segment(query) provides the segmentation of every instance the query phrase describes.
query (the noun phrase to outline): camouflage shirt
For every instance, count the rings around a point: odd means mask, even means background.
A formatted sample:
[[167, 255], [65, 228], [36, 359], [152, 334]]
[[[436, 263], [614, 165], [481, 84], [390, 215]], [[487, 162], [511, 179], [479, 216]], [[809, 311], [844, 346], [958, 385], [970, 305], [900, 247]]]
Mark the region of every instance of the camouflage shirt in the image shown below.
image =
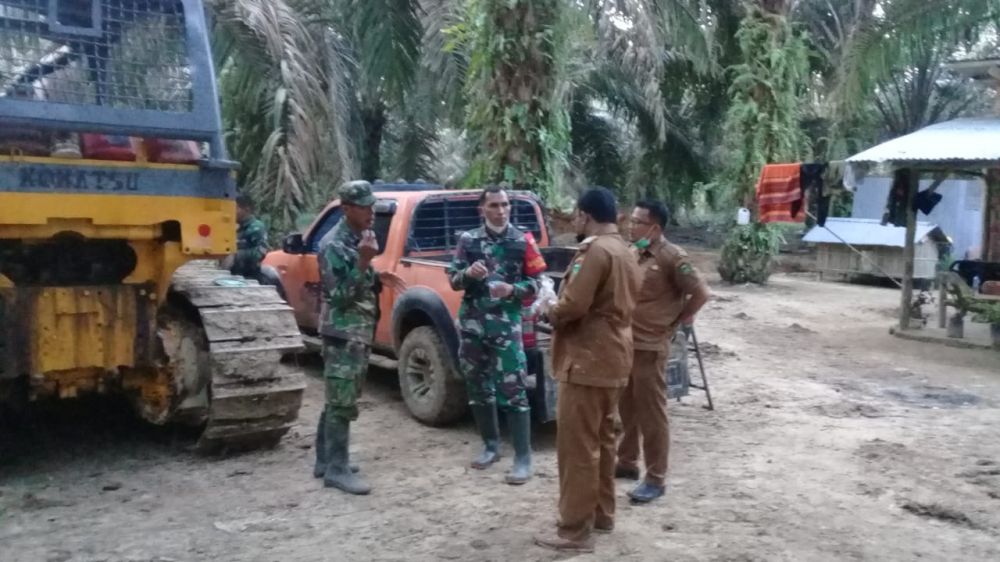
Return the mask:
[[[504, 308], [519, 311], [522, 301], [533, 296], [537, 290], [537, 276], [546, 268], [534, 240], [510, 224], [503, 234], [492, 233], [484, 226], [463, 233], [457, 244], [454, 257], [447, 270], [451, 286], [455, 291], [464, 291], [463, 308], [471, 307], [482, 310], [499, 306], [490, 297], [487, 283], [494, 280], [505, 282], [514, 286], [514, 292], [504, 304]], [[465, 273], [467, 268], [479, 260], [483, 261], [490, 273], [483, 281], [468, 277]], [[535, 256], [530, 263], [525, 256]]]
[[370, 266], [364, 271], [358, 270], [360, 236], [354, 233], [343, 219], [320, 241], [318, 259], [320, 272], [323, 302], [320, 314], [320, 333], [326, 336], [370, 343], [374, 334], [377, 306], [374, 288], [376, 277], [374, 268]]
[[231, 271], [234, 275], [240, 275], [248, 277], [256, 277], [260, 271], [260, 265], [268, 249], [267, 231], [264, 223], [255, 217], [251, 216], [238, 224], [237, 233], [237, 251], [233, 263]]

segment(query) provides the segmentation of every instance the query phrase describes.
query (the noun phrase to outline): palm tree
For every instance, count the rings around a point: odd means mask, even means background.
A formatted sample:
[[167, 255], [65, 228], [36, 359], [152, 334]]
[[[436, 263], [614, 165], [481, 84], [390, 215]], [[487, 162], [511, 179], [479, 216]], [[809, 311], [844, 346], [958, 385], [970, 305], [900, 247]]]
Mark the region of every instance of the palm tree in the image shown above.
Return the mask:
[[257, 198], [262, 210], [279, 230], [290, 228], [301, 211], [325, 199], [340, 178], [354, 176], [355, 150], [350, 131], [350, 84], [355, 73], [341, 38], [321, 23], [310, 22], [300, 7], [287, 0], [213, 0], [210, 5], [214, 13], [213, 44], [218, 72], [227, 145], [233, 157], [240, 161], [239, 186]]
[[932, 36], [925, 36], [911, 45], [912, 53], [908, 53], [909, 65], [892, 71], [888, 76], [877, 81], [873, 99], [874, 106], [882, 121], [884, 132], [893, 137], [900, 136], [937, 122], [956, 118], [970, 111], [974, 114], [988, 106], [988, 95], [969, 81], [963, 81], [950, 75], [944, 66], [955, 50], [946, 42]]
[[[479, 10], [467, 14], [466, 26], [473, 76], [468, 82], [468, 126], [478, 160], [471, 176], [472, 181], [501, 180], [535, 185], [550, 198], [566, 192], [568, 180], [586, 170], [597, 171], [591, 164], [596, 157], [608, 162], [620, 161], [623, 155], [609, 156], [625, 136], [639, 141], [643, 158], [658, 150], [679, 148], [687, 134], [676, 134], [679, 122], [665, 96], [667, 68], [678, 61], [707, 73], [711, 67], [711, 41], [706, 31], [706, 16], [697, 0], [596, 0], [578, 2], [562, 1], [520, 3], [478, 2], [472, 5]], [[600, 77], [606, 71], [615, 74], [615, 81]], [[526, 33], [533, 39], [526, 43], [517, 38]], [[603, 181], [611, 180], [606, 173], [593, 179]], [[617, 185], [626, 183], [619, 173]], [[519, 16], [530, 13], [528, 20]]]
[[[839, 4], [820, 0], [803, 0], [795, 14], [812, 29], [813, 43], [823, 62], [821, 66], [825, 81], [826, 112], [832, 124], [831, 137], [844, 137], [844, 132], [856, 128], [859, 119], [873, 104], [882, 129], [897, 133], [907, 131], [953, 113], [957, 115], [966, 104], [965, 93], [954, 89], [955, 83], [944, 86], [941, 64], [963, 47], [970, 47], [986, 34], [995, 34], [1000, 16], [1000, 0], [856, 0]], [[908, 123], [900, 122], [899, 111], [921, 118], [907, 118]], [[841, 144], [832, 157], [846, 156], [845, 145]], [[923, 106], [928, 102], [946, 104], [936, 108]]]

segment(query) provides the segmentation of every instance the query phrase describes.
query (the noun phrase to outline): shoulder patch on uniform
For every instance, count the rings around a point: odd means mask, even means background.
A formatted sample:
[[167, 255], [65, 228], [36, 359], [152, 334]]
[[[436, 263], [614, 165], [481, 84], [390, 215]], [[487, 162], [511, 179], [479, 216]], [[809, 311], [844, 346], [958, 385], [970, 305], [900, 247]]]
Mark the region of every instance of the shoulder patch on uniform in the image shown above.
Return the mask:
[[547, 265], [532, 234], [529, 232], [524, 234], [525, 241], [527, 242], [527, 246], [525, 254], [524, 267], [525, 273], [529, 275], [536, 275], [543, 272], [547, 269]]
[[678, 270], [680, 274], [686, 275], [690, 275], [694, 273], [694, 269], [692, 265], [688, 263], [683, 263], [678, 266]]

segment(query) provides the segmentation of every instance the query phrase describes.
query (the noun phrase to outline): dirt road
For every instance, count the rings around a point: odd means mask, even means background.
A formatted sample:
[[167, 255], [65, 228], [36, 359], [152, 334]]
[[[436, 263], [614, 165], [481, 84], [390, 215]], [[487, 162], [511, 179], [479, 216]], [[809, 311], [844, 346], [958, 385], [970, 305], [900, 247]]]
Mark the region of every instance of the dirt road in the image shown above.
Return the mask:
[[[673, 440], [668, 497], [658, 505], [638, 507], [619, 501], [618, 528], [611, 536], [599, 536], [597, 553], [576, 559], [653, 561], [1000, 560], [1000, 354], [936, 347], [895, 339], [889, 333], [898, 292], [779, 276], [766, 288], [720, 287], [698, 323], [718, 410], [703, 410], [700, 394], [671, 404]], [[70, 416], [5, 435], [0, 464], [0, 559], [7, 561], [186, 560], [337, 561], [374, 560], [556, 560], [568, 558], [532, 546], [531, 533], [554, 524], [557, 486], [552, 427], [544, 428], [536, 441], [536, 479], [518, 490], [501, 483], [510, 455], [496, 469], [477, 473], [465, 468], [476, 443], [471, 422], [449, 429], [427, 429], [409, 418], [390, 375], [375, 373], [367, 388], [353, 449], [375, 490], [370, 497], [351, 497], [325, 489], [311, 477], [311, 441], [323, 389], [312, 380], [300, 426], [277, 450], [221, 459], [202, 459], [186, 451], [194, 440], [168, 432], [132, 428], [129, 419], [104, 403], [105, 418]], [[631, 483], [619, 482], [620, 499]]]

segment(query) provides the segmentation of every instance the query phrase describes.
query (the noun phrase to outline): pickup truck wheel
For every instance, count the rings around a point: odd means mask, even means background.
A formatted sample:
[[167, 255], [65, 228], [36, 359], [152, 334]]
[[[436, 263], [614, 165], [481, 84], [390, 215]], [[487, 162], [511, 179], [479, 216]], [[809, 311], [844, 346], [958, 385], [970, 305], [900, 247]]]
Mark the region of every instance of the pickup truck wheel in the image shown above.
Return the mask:
[[414, 329], [406, 335], [399, 351], [398, 371], [401, 391], [404, 401], [412, 415], [420, 421], [433, 426], [443, 425], [457, 420], [463, 416], [467, 408], [467, 402], [464, 386], [454, 372], [455, 368], [447, 349], [440, 336], [430, 326], [422, 326]]

